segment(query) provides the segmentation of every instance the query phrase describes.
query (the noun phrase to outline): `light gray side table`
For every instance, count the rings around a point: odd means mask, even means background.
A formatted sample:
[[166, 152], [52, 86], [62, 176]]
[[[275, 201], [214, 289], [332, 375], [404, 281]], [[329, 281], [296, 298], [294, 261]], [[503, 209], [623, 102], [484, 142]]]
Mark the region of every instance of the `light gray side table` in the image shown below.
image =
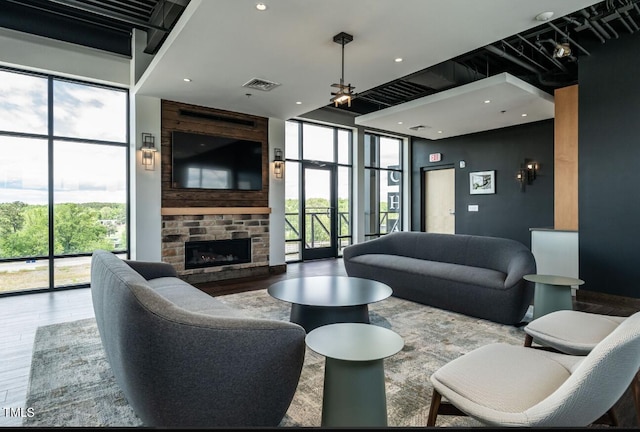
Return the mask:
[[533, 319], [535, 319], [554, 311], [561, 310], [572, 310], [573, 308], [571, 291], [571, 287], [584, 284], [584, 281], [580, 279], [569, 277], [550, 275], [527, 274], [522, 278], [535, 283]]
[[319, 327], [306, 334], [306, 344], [310, 349], [326, 357], [323, 395], [322, 418], [321, 427], [387, 427], [387, 415], [385, 381], [383, 359], [399, 352], [404, 347], [404, 341], [399, 335], [388, 329], [373, 325], [358, 323], [339, 323]]

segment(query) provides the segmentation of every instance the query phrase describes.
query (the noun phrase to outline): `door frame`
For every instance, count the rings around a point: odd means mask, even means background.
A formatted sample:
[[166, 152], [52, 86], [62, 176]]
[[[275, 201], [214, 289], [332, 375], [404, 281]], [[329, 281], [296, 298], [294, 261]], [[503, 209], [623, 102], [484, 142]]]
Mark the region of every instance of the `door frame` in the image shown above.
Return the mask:
[[[426, 214], [425, 210], [426, 204], [426, 190], [425, 186], [426, 174], [428, 171], [432, 171], [446, 169], [454, 169], [454, 181], [456, 176], [455, 164], [443, 164], [439, 165], [424, 167], [420, 168], [420, 216], [420, 229], [422, 232], [426, 232]], [[454, 184], [454, 203], [455, 203], [457, 187], [456, 189], [457, 181]], [[454, 231], [455, 233], [455, 226]]]
[[[301, 253], [301, 257], [302, 261], [306, 261], [319, 259], [338, 258], [338, 232], [337, 225], [338, 221], [337, 210], [338, 203], [337, 192], [337, 164], [328, 162], [302, 161], [301, 166], [302, 173], [300, 182], [302, 199], [301, 206], [301, 238], [302, 242]], [[330, 247], [316, 248], [310, 249], [306, 247], [306, 236], [307, 232], [306, 215], [306, 169], [324, 170], [329, 172], [330, 176], [330, 204], [330, 220], [331, 224], [330, 231]]]

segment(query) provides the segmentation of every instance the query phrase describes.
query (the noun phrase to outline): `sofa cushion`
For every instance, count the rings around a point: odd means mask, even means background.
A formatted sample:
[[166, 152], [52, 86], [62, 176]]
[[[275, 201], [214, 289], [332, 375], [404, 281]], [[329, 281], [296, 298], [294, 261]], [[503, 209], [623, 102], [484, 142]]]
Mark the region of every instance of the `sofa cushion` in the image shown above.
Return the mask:
[[169, 301], [177, 306], [192, 312], [196, 312], [219, 317], [233, 317], [242, 318], [246, 317], [243, 313], [238, 310], [232, 308], [184, 281], [175, 277], [162, 277], [147, 281], [148, 285], [156, 292]]
[[488, 288], [499, 289], [505, 289], [505, 284], [506, 274], [501, 272], [489, 269], [413, 258], [403, 256], [380, 254], [366, 254], [358, 256], [352, 258], [351, 261], [358, 264], [362, 264], [374, 267], [378, 271], [383, 272], [387, 269], [390, 269], [415, 274], [425, 274], [432, 277], [464, 283], [484, 286]]

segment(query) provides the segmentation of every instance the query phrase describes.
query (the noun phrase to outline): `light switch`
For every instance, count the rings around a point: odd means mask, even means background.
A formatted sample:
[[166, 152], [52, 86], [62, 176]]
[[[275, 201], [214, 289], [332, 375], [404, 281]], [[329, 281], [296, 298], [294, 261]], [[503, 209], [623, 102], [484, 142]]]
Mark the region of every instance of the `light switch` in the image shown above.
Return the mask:
[[468, 211], [471, 212], [478, 212], [479, 210], [479, 206], [477, 205], [468, 205]]

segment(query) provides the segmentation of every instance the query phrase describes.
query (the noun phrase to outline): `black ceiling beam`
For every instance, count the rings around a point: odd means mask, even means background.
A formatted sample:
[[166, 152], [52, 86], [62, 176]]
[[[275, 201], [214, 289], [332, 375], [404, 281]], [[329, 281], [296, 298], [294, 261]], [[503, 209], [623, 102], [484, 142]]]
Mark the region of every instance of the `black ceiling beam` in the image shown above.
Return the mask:
[[527, 39], [518, 34], [517, 36], [523, 41], [539, 52], [543, 57], [551, 62], [561, 70], [564, 72], [568, 72], [565, 66], [557, 60], [554, 58], [548, 55], [548, 54], [542, 46], [537, 46], [532, 43]]
[[375, 98], [366, 95], [362, 95], [358, 94], [355, 100], [360, 99], [365, 100], [365, 101], [373, 103], [373, 104], [384, 105], [388, 107], [393, 105], [393, 104], [383, 101], [381, 101]]
[[[160, 0], [156, 5], [151, 15], [150, 20], [151, 23], [155, 23], [164, 27], [172, 28], [177, 21], [189, 2], [189, 0]], [[168, 35], [168, 32], [159, 31], [154, 29], [149, 29], [147, 32], [147, 43], [144, 52], [150, 54], [155, 54]]]
[[169, 33], [170, 29], [165, 27], [160, 26], [141, 20], [133, 18], [124, 14], [106, 11], [102, 8], [100, 8], [83, 3], [76, 0], [48, 0], [51, 2], [84, 12], [93, 14], [130, 24], [135, 27], [147, 30], [152, 29]]
[[402, 88], [402, 86], [397, 83], [395, 84], [385, 88], [381, 89], [382, 91], [386, 91], [394, 95], [396, 95], [400, 97], [409, 97], [415, 95], [415, 93], [417, 92]]
[[0, 0], [0, 27], [3, 27], [48, 38], [90, 47], [126, 56], [131, 56], [131, 41], [130, 30], [114, 23], [110, 25], [105, 23], [98, 27], [94, 20], [85, 19], [81, 17], [73, 17], [50, 8], [46, 9], [34, 3], [20, 2], [13, 0]]
[[153, 6], [145, 7], [139, 6], [128, 1], [125, 2], [121, 1], [97, 0], [84, 0], [85, 3], [90, 4], [102, 9], [112, 11], [121, 14], [127, 15], [139, 20], [146, 21], [149, 19]]
[[401, 87], [413, 93], [421, 93], [431, 89], [429, 88], [419, 84], [408, 81], [398, 81], [397, 84]]
[[501, 42], [515, 52], [518, 56], [523, 58], [538, 68], [548, 73], [549, 69], [541, 65], [533, 59], [527, 56], [505, 40], [501, 40]]

